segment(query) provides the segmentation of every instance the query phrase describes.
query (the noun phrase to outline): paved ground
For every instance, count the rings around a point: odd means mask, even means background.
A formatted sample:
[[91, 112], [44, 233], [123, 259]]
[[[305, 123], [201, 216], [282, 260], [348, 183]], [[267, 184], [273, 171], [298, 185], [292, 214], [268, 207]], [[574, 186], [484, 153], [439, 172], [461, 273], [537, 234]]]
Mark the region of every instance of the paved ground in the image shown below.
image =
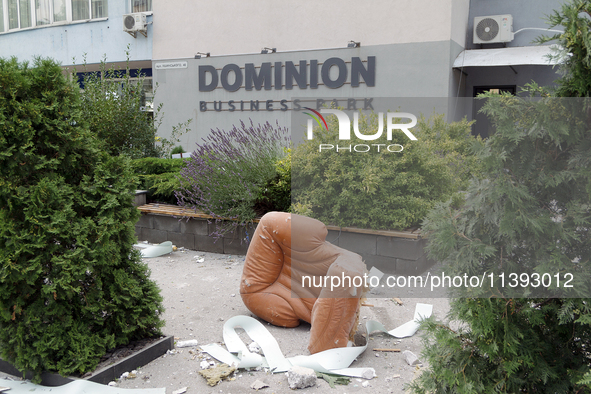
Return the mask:
[[[232, 256], [186, 250], [174, 252], [170, 255], [145, 260], [152, 272], [152, 278], [160, 285], [166, 310], [164, 314], [166, 325], [163, 331], [168, 335], [174, 335], [177, 341], [196, 339], [199, 345], [222, 342], [222, 328], [225, 321], [236, 315], [253, 316], [244, 305], [239, 294], [239, 283], [245, 256]], [[116, 386], [123, 388], [150, 388], [165, 387], [168, 394], [186, 387], [186, 393], [241, 393], [256, 392], [250, 387], [258, 379], [270, 386], [259, 391], [263, 393], [294, 393], [289, 389], [286, 375], [282, 373], [274, 374], [263, 371], [238, 371], [231, 380], [223, 381], [215, 387], [210, 387], [198, 372], [204, 356], [197, 347], [189, 348], [178, 348], [141, 368], [135, 379], [121, 379]], [[333, 390], [325, 380], [318, 379], [315, 387], [299, 390], [303, 393], [403, 393], [405, 384], [411, 381], [417, 372], [417, 368], [407, 365], [400, 353], [374, 352], [372, 348], [398, 348], [420, 354], [421, 348], [420, 332], [410, 338], [400, 340], [379, 332], [370, 336], [368, 349], [350, 367], [374, 367], [378, 376], [364, 384], [365, 380], [353, 378], [349, 385], [337, 385]], [[366, 301], [375, 306], [362, 308], [361, 325], [368, 319], [378, 320], [389, 330], [413, 319], [416, 302], [433, 304], [434, 314], [443, 319], [449, 306], [446, 299], [402, 299], [403, 306], [390, 299], [376, 298]], [[280, 328], [263, 323], [277, 340], [285, 357], [308, 354], [307, 347], [310, 326], [305, 323], [296, 328]], [[247, 345], [250, 340], [243, 334]]]

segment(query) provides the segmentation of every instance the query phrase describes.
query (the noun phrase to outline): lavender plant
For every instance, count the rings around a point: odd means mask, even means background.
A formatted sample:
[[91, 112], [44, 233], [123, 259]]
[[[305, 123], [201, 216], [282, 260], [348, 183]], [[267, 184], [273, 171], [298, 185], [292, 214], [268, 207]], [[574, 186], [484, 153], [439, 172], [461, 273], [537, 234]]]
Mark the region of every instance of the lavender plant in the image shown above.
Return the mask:
[[199, 144], [180, 172], [180, 188], [175, 193], [180, 206], [205, 212], [213, 217], [219, 225], [212, 235], [218, 237], [239, 225], [245, 225], [252, 222], [257, 216], [255, 209], [256, 202], [262, 198], [265, 192], [265, 185], [277, 175], [276, 162], [284, 157], [291, 142], [289, 130], [278, 125], [272, 126], [269, 122], [255, 126], [251, 120], [248, 126], [242, 121], [240, 127], [234, 126], [229, 132], [218, 129], [212, 131], [203, 143]]

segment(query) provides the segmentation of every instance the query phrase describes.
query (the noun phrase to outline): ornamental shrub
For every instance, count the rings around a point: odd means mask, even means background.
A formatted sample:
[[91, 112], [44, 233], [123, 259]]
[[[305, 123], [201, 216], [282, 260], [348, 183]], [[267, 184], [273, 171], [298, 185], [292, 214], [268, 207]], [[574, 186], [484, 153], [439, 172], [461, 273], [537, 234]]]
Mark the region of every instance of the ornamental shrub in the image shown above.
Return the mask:
[[[446, 200], [465, 187], [469, 178], [478, 172], [478, 163], [470, 151], [471, 145], [480, 141], [471, 135], [470, 123], [465, 120], [447, 124], [440, 114], [430, 119], [421, 118], [412, 131], [419, 141], [411, 141], [402, 133], [393, 133], [391, 141], [386, 140], [386, 132], [371, 145], [383, 144], [379, 153], [376, 149], [367, 152], [331, 151], [319, 151], [319, 144], [344, 145], [338, 138], [338, 122], [335, 116], [328, 117], [328, 130], [318, 127], [314, 131], [314, 138], [294, 148], [292, 166], [292, 198], [294, 212], [311, 216], [328, 224], [373, 229], [392, 229], [401, 230], [418, 226], [436, 202]], [[368, 118], [360, 114], [359, 127], [362, 134], [374, 134], [378, 126], [377, 114], [373, 113]], [[368, 144], [351, 132], [351, 138], [346, 145]], [[385, 146], [398, 144], [396, 150], [403, 148], [401, 152], [388, 152]]]
[[136, 81], [130, 76], [129, 64], [126, 70], [116, 70], [112, 68], [106, 68], [106, 59], [101, 62], [100, 71], [85, 73], [82, 82], [83, 89], [82, 104], [86, 120], [90, 129], [104, 144], [102, 148], [112, 155], [126, 154], [133, 158], [150, 157], [157, 157], [160, 153], [156, 146], [157, 136], [157, 129], [150, 113], [146, 111], [146, 101], [143, 86], [145, 78], [141, 73]]
[[148, 190], [148, 199], [171, 204], [176, 204], [177, 200], [174, 192], [179, 189], [180, 185], [179, 175], [181, 167], [186, 159], [169, 159], [149, 157], [150, 158], [144, 158], [132, 160], [132, 167], [139, 180], [139, 184], [138, 188], [142, 190]]
[[[483, 179], [472, 182], [463, 205], [457, 209], [443, 203], [430, 213], [424, 227], [429, 233], [431, 256], [445, 263], [446, 274], [470, 274], [488, 271], [496, 276], [513, 271], [531, 279], [536, 275], [552, 279], [552, 285], [536, 295], [541, 285], [524, 286], [520, 280], [512, 293], [506, 287], [499, 298], [476, 298], [490, 295], [472, 288], [472, 297], [452, 299], [448, 322], [425, 321], [426, 332], [424, 357], [431, 366], [412, 387], [412, 392], [483, 393], [591, 393], [591, 297], [591, 117], [591, 79], [590, 54], [591, 0], [574, 0], [563, 4], [549, 19], [552, 26], [562, 25], [564, 32], [554, 36], [563, 52], [561, 69], [563, 73], [556, 89], [542, 89], [531, 83], [526, 90], [531, 96], [544, 97], [538, 100], [527, 100], [506, 96], [488, 100], [483, 108], [497, 129], [478, 153], [484, 164]], [[573, 278], [570, 289], [562, 286], [570, 274]], [[557, 286], [556, 275], [564, 280]], [[522, 298], [533, 294], [535, 298]]]
[[135, 183], [128, 160], [122, 157], [112, 157], [100, 149], [98, 141], [87, 129], [77, 88], [66, 80], [59, 65], [50, 60], [37, 59], [32, 66], [13, 60], [0, 59], [0, 200], [0, 356], [22, 371], [33, 370], [38, 380], [42, 371], [56, 371], [63, 375], [80, 374], [93, 370], [107, 350], [136, 339], [161, 335], [162, 298], [139, 254], [132, 246], [135, 242], [134, 227], [140, 212], [132, 206]]
[[[459, 329], [452, 329], [449, 323], [429, 321], [426, 325], [424, 356], [430, 366], [413, 389], [418, 393], [444, 392], [455, 393], [521, 392], [540, 393], [589, 393], [591, 388], [582, 382], [591, 362], [588, 350], [591, 346], [591, 247], [591, 136], [588, 119], [589, 103], [575, 99], [546, 98], [535, 101], [507, 96], [489, 99], [483, 108], [495, 123], [496, 131], [477, 152], [484, 165], [484, 178], [471, 183], [462, 206], [456, 210], [447, 203], [441, 204], [428, 215], [423, 228], [428, 235], [430, 256], [443, 263], [445, 275], [487, 276], [486, 286], [460, 289], [454, 293], [449, 317]], [[496, 278], [497, 287], [491, 291], [488, 277]], [[500, 274], [507, 278], [503, 287], [500, 281]], [[519, 281], [510, 281], [511, 274], [516, 274]], [[557, 288], [556, 275], [560, 275], [561, 285]]]
[[266, 184], [261, 190], [260, 195], [255, 202], [254, 209], [258, 216], [263, 216], [266, 212], [274, 211], [291, 212], [291, 163], [292, 157], [290, 148], [285, 148], [286, 156], [279, 158], [275, 161], [275, 167], [276, 175], [266, 183]]
[[278, 126], [274, 127], [269, 123], [255, 126], [251, 120], [250, 126], [241, 121], [240, 127], [235, 127], [229, 131], [213, 130], [203, 143], [199, 144], [180, 172], [180, 188], [176, 194], [180, 206], [200, 210], [210, 215], [217, 221], [228, 219], [214, 235], [220, 235], [237, 225], [245, 225], [257, 217], [256, 203], [265, 196], [264, 188], [278, 176], [277, 162], [289, 152], [285, 148], [290, 147], [290, 136], [287, 129]]
[[[146, 99], [144, 86], [148, 81], [140, 69], [133, 78], [129, 65], [130, 49], [129, 44], [126, 51], [127, 62], [125, 70], [106, 67], [106, 57], [101, 61], [99, 71], [91, 72], [84, 72], [79, 85], [83, 89], [82, 104], [86, 120], [91, 132], [95, 134], [103, 144], [102, 149], [115, 156], [122, 154], [128, 155], [132, 158], [155, 157], [170, 157], [175, 143], [180, 142], [180, 136], [190, 130], [191, 119], [173, 126], [169, 138], [163, 138], [156, 135], [163, 121], [162, 103], [152, 111], [148, 110], [150, 103]], [[76, 74], [74, 69], [73, 78], [78, 78]]]

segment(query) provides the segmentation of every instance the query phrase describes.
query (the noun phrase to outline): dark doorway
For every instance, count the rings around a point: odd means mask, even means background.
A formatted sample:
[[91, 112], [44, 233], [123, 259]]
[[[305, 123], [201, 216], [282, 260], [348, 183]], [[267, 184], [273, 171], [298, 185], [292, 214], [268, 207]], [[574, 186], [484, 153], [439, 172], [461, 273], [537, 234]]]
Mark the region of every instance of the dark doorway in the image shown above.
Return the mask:
[[487, 99], [477, 99], [476, 97], [482, 93], [491, 92], [500, 94], [501, 93], [509, 93], [515, 96], [516, 92], [516, 85], [505, 85], [503, 86], [475, 86], [473, 90], [474, 103], [473, 104], [472, 118], [475, 122], [472, 127], [472, 135], [479, 135], [483, 138], [487, 138], [494, 133], [494, 131], [492, 123], [485, 114], [479, 112], [480, 111]]

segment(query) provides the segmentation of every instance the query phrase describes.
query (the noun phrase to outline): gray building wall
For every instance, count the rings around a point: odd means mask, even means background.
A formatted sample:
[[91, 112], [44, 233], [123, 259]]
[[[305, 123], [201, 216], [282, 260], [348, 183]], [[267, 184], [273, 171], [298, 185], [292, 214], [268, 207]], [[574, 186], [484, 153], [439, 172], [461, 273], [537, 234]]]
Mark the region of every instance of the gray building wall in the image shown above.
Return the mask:
[[[351, 48], [281, 52], [269, 54], [232, 55], [195, 59], [177, 59], [153, 62], [154, 81], [159, 85], [156, 95], [156, 105], [163, 104], [163, 122], [159, 133], [164, 135], [179, 121], [193, 119], [192, 130], [181, 137], [181, 144], [186, 150], [193, 151], [196, 142], [207, 136], [212, 128], [227, 130], [243, 121], [249, 123], [251, 119], [255, 124], [267, 122], [285, 127], [290, 127], [294, 98], [344, 99], [355, 98], [361, 103], [364, 98], [397, 97], [449, 97], [457, 92], [456, 76], [451, 67], [453, 60], [462, 49], [460, 45], [450, 40], [436, 42], [412, 43], [366, 46]], [[333, 56], [345, 60], [350, 73], [352, 56], [365, 61], [370, 57], [375, 57], [375, 86], [369, 86], [363, 82], [357, 87], [351, 86], [351, 75], [347, 76], [345, 84], [338, 88], [330, 88], [323, 84], [319, 75], [319, 87], [311, 88], [309, 81], [305, 89], [295, 85], [291, 90], [273, 83], [270, 90], [246, 90], [244, 83], [237, 91], [227, 91], [220, 85], [212, 92], [199, 92], [199, 65], [213, 66], [219, 74], [225, 65], [234, 64], [244, 70], [246, 64], [253, 63], [259, 73], [261, 64], [269, 61], [274, 66], [276, 61], [284, 65], [288, 60], [298, 64], [302, 60], [309, 62], [316, 59], [320, 65]], [[245, 110], [228, 111], [230, 99], [236, 103], [245, 102]], [[161, 69], [174, 62], [186, 63], [186, 68]], [[250, 100], [260, 100], [259, 111], [249, 111]], [[265, 110], [267, 100], [273, 100], [273, 111]], [[281, 100], [285, 100], [286, 111], [281, 111]], [[221, 102], [221, 111], [216, 111], [213, 106]], [[331, 78], [336, 78], [334, 66]], [[203, 111], [202, 102], [208, 110]], [[346, 105], [343, 100], [339, 105]], [[430, 107], [423, 110], [430, 111]]]

